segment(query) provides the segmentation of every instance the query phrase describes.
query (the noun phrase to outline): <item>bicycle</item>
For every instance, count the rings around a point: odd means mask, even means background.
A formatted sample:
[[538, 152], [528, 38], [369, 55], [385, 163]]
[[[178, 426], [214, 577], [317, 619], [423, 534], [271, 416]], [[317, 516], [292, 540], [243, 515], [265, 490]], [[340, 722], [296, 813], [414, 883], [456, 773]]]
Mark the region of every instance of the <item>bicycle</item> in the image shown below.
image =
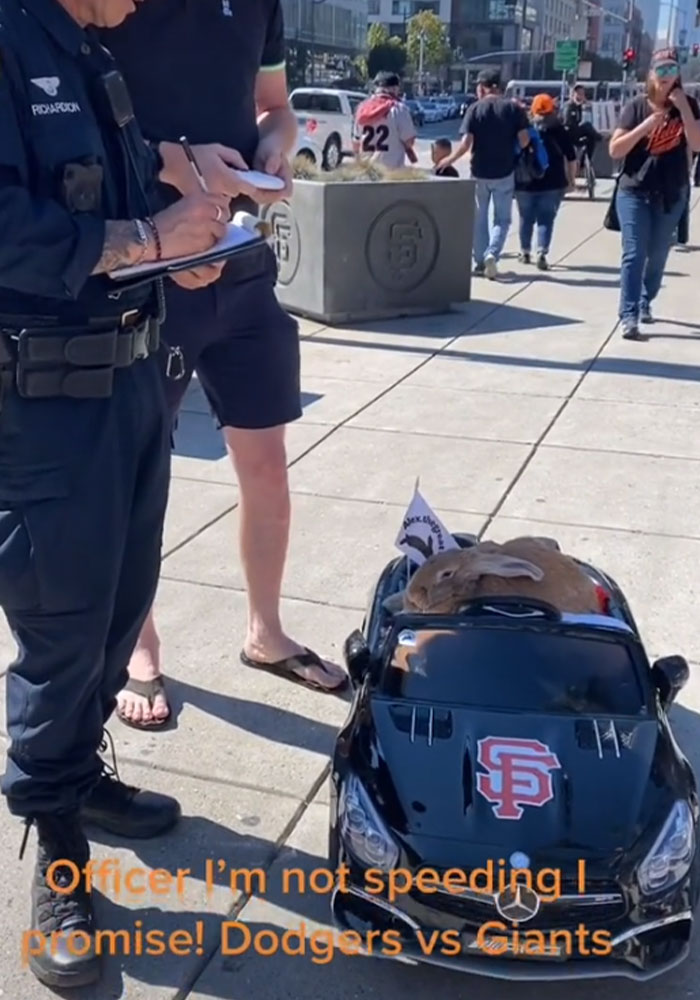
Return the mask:
[[586, 146], [584, 144], [577, 159], [578, 165], [578, 177], [584, 177], [589, 199], [593, 200], [595, 196], [596, 178], [594, 168]]

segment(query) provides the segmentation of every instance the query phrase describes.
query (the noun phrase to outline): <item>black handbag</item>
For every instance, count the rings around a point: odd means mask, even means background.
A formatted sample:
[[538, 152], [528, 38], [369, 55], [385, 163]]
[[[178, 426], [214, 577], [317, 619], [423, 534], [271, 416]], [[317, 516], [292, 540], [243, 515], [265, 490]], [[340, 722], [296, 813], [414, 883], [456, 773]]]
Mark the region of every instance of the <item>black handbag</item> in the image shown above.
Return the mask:
[[615, 176], [614, 190], [603, 222], [603, 227], [610, 231], [617, 232], [621, 232], [621, 228], [616, 206], [616, 200], [621, 176], [621, 172]]
[[521, 150], [516, 160], [514, 174], [516, 187], [526, 187], [534, 181], [539, 180], [544, 176], [545, 171], [542, 168], [533, 143]]

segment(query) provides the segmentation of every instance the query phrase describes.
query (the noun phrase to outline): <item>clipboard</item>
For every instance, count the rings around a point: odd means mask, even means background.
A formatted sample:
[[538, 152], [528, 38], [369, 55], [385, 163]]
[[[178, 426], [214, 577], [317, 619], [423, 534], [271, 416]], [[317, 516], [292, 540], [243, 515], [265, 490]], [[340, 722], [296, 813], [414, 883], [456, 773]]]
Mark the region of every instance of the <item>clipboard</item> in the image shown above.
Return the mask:
[[265, 238], [233, 223], [229, 223], [225, 235], [213, 246], [203, 253], [173, 258], [120, 268], [106, 275], [117, 289], [135, 288], [172, 274], [223, 260], [257, 249], [267, 244]]

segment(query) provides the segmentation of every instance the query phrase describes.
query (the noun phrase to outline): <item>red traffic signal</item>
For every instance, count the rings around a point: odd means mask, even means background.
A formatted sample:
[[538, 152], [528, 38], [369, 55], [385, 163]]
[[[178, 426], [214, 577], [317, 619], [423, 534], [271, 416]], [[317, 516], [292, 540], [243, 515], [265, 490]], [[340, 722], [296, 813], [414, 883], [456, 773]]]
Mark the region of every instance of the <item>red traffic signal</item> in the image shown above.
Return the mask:
[[626, 69], [630, 67], [635, 63], [636, 57], [636, 53], [633, 48], [629, 48], [624, 51], [623, 57], [623, 65]]
[[692, 45], [692, 53], [693, 57], [697, 57], [700, 51], [700, 44], [696, 43]]

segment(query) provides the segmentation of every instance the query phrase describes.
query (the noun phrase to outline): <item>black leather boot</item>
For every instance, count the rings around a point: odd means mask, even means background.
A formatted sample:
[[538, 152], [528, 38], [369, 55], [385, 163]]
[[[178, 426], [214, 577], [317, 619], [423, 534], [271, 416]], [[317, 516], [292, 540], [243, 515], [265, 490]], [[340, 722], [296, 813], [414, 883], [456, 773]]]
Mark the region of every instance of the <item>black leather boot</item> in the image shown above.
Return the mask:
[[86, 890], [83, 871], [89, 859], [89, 848], [77, 813], [63, 814], [46, 814], [35, 818], [38, 841], [37, 859], [31, 893], [31, 929], [34, 933], [29, 946], [32, 952], [29, 961], [30, 970], [42, 984], [55, 989], [70, 989], [95, 983], [100, 978], [100, 960], [95, 947], [95, 926], [91, 897]]
[[[120, 780], [112, 744], [113, 767], [103, 761], [102, 775], [81, 810], [82, 819], [87, 824], [93, 824], [110, 833], [130, 839], [148, 839], [166, 832], [177, 823], [182, 813], [178, 801], [172, 797], [158, 793], [146, 791], [127, 785]], [[101, 752], [107, 751], [108, 744], [106, 739], [100, 746]]]

